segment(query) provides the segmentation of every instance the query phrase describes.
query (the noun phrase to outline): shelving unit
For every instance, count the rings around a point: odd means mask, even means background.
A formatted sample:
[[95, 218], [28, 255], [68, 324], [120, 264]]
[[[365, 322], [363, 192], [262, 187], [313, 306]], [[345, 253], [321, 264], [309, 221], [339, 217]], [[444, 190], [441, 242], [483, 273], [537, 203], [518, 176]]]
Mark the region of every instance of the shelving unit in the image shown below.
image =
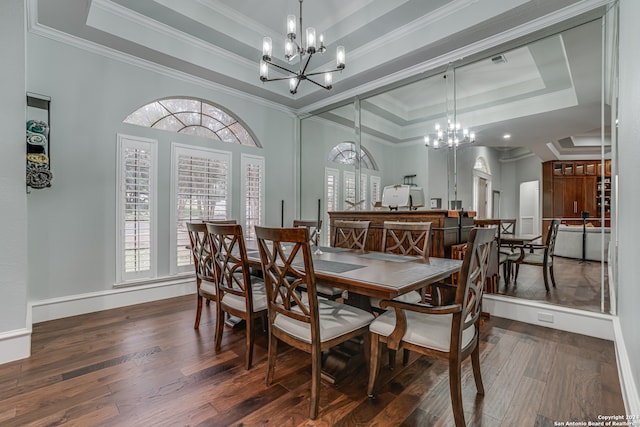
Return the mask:
[[611, 180], [610, 176], [603, 176], [605, 177], [597, 176], [597, 192], [596, 207], [597, 216], [600, 217], [603, 211], [606, 218], [610, 218], [611, 208]]

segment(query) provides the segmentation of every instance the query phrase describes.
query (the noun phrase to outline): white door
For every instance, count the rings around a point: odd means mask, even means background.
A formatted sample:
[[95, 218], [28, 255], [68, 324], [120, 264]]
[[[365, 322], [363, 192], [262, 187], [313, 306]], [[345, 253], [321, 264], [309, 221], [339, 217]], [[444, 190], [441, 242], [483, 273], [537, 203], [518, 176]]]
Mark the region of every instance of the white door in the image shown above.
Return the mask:
[[539, 181], [534, 181], [524, 182], [520, 184], [520, 193], [519, 210], [520, 216], [518, 221], [520, 234], [540, 234], [539, 194]]

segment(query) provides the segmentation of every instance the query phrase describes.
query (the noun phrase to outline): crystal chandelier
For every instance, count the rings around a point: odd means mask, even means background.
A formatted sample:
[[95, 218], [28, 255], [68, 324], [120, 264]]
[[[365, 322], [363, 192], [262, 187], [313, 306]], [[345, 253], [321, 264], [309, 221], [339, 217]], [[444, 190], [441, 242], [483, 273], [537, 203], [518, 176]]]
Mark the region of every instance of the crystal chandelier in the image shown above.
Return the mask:
[[464, 128], [458, 123], [454, 123], [449, 120], [447, 125], [444, 129], [438, 124], [435, 125], [435, 134], [431, 136], [427, 135], [424, 138], [425, 146], [436, 149], [443, 147], [459, 147], [461, 144], [474, 143], [476, 139], [475, 133], [466, 128]]
[[[306, 36], [303, 40], [302, 13], [302, 6], [303, 0], [299, 0], [300, 11], [299, 18], [299, 39], [297, 36], [295, 15], [287, 15], [287, 34], [285, 42], [285, 59], [290, 63], [298, 57], [298, 70], [293, 70], [282, 66], [272, 61], [272, 39], [268, 37], [263, 37], [262, 56], [260, 63], [260, 80], [264, 82], [284, 80], [289, 80], [289, 89], [292, 94], [296, 94], [301, 81], [306, 80], [318, 86], [328, 90], [332, 88], [332, 73], [343, 70], [345, 66], [345, 46], [337, 46], [336, 63], [336, 68], [326, 71], [307, 73], [312, 56], [317, 53], [323, 54], [326, 50], [322, 33], [317, 40], [315, 28], [311, 27], [306, 28]], [[268, 74], [270, 65], [287, 73], [287, 77], [269, 78]], [[310, 77], [324, 74], [324, 85], [318, 82]], [[298, 38], [299, 44], [295, 39]]]

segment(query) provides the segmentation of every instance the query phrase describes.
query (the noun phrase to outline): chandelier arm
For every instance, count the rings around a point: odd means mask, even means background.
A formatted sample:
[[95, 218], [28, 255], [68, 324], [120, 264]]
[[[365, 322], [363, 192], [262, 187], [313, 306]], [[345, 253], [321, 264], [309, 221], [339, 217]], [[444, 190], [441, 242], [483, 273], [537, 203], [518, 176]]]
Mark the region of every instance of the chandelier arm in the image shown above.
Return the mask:
[[307, 75], [307, 78], [306, 80], [318, 86], [328, 90], [330, 89], [330, 87], [323, 85], [317, 82], [312, 79], [308, 78], [309, 75]]
[[306, 60], [304, 67], [302, 68], [298, 74], [301, 76], [306, 76], [306, 73], [305, 75], [306, 69], [307, 69], [311, 59], [313, 57], [313, 53], [310, 53], [307, 59]]
[[[293, 75], [297, 75], [298, 73], [287, 68], [279, 65], [271, 61], [266, 61], [265, 59], [265, 61], [267, 64], [282, 70], [287, 72]], [[272, 80], [276, 80], [278, 79], [274, 79]], [[269, 80], [270, 79], [266, 80], [269, 81]]]
[[265, 79], [261, 79], [262, 82], [282, 81], [283, 80], [289, 80], [293, 77], [281, 77], [279, 78], [273, 78]]
[[328, 73], [332, 73], [340, 71], [342, 71], [342, 69], [338, 68], [330, 70], [322, 71], [311, 73], [306, 74], [307, 77], [312, 76], [324, 74]]

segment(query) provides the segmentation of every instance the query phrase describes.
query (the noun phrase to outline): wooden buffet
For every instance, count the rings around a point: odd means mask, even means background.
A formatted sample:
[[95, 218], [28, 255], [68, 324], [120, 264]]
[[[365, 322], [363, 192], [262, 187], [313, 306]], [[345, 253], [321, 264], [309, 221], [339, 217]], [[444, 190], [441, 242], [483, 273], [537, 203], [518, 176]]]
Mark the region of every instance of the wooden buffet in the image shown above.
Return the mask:
[[[365, 221], [371, 221], [367, 241], [366, 250], [381, 251], [382, 245], [383, 225], [385, 221], [432, 222], [432, 228], [430, 256], [450, 258], [451, 254], [451, 246], [466, 242], [473, 227], [473, 218], [474, 212], [466, 212], [443, 210], [399, 210], [395, 211], [385, 210], [375, 211], [339, 211], [329, 212], [331, 230], [336, 220]], [[333, 236], [331, 236], [331, 243], [333, 246]]]

